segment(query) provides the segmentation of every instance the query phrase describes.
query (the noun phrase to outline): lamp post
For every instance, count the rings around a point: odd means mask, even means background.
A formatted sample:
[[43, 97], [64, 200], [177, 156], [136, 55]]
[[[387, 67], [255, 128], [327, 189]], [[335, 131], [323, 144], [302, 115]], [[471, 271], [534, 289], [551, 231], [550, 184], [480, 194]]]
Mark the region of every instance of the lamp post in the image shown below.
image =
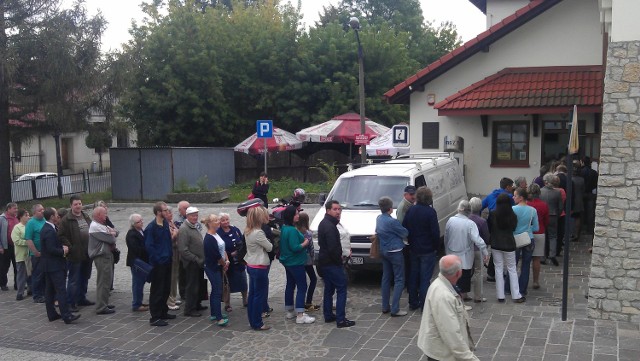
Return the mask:
[[[354, 30], [356, 38], [358, 45], [358, 54], [359, 76], [359, 106], [360, 118], [361, 134], [365, 135], [365, 100], [364, 77], [363, 54], [362, 46], [360, 41], [359, 34], [360, 24], [358, 18], [354, 17], [351, 17], [349, 23], [350, 27]], [[361, 162], [362, 164], [366, 163], [366, 144], [361, 144]]]

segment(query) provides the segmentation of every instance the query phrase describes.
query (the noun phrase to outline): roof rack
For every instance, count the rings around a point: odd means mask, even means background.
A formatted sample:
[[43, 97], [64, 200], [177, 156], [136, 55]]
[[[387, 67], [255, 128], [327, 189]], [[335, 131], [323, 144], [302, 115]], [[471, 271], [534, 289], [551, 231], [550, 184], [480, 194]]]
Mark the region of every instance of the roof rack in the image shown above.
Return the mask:
[[399, 155], [392, 159], [431, 159], [441, 157], [445, 157], [453, 159], [453, 153], [451, 152], [423, 152], [421, 153], [413, 153], [401, 155]]

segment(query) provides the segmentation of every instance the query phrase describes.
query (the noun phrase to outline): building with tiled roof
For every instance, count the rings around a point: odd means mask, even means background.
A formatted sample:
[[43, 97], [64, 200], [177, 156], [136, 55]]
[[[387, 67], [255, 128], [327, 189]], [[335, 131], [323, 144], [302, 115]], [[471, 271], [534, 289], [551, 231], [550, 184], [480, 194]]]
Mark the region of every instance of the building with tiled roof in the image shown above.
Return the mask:
[[[487, 16], [487, 30], [395, 86], [384, 94], [388, 102], [410, 104], [411, 152], [439, 151], [457, 149], [464, 166], [468, 191], [472, 194], [485, 195], [498, 186], [499, 178], [524, 176], [530, 181], [538, 175], [541, 165], [565, 154], [569, 136], [570, 118], [569, 113], [575, 103], [578, 107], [579, 128], [581, 144], [580, 155], [599, 160], [604, 69], [603, 58], [607, 41], [600, 19], [598, 0], [469, 0]], [[452, 140], [462, 148], [451, 147]]]

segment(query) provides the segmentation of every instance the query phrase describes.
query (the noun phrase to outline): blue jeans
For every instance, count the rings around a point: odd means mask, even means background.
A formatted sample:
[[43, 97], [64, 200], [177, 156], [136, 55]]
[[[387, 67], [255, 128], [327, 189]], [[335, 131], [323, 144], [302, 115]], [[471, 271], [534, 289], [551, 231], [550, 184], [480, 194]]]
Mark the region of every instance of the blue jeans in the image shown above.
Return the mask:
[[532, 244], [530, 245], [516, 250], [516, 263], [521, 259], [522, 262], [521, 267], [521, 272], [519, 278], [519, 291], [524, 297], [527, 293], [527, 289], [529, 281], [531, 265], [533, 250], [535, 245], [532, 239]]
[[132, 282], [132, 294], [133, 298], [132, 305], [132, 310], [136, 310], [142, 305], [143, 299], [144, 288], [146, 281], [146, 275], [138, 271], [131, 267]]
[[88, 281], [91, 275], [92, 267], [92, 259], [79, 262], [74, 262], [68, 261], [67, 264], [68, 269], [67, 290], [67, 302], [71, 307], [81, 303], [86, 300], [86, 297], [88, 285]]
[[222, 299], [223, 283], [222, 273], [219, 269], [215, 269], [211, 267], [205, 267], [205, 272], [211, 284], [211, 290], [209, 299], [210, 305], [211, 316], [217, 320], [221, 320], [223, 318], [222, 316], [221, 303]]
[[31, 282], [31, 287], [33, 299], [35, 300], [41, 297], [44, 297], [45, 285], [45, 280], [43, 272], [41, 262], [40, 264], [41, 257], [31, 256], [32, 269]]
[[253, 268], [248, 266], [247, 271], [249, 275], [248, 312], [248, 317], [250, 325], [253, 329], [259, 329], [264, 325], [262, 319], [262, 314], [268, 294], [268, 286], [269, 282], [268, 275], [268, 269]]
[[294, 309], [294, 289], [297, 289], [295, 299], [295, 312], [305, 312], [305, 300], [307, 288], [306, 279], [306, 274], [304, 265], [299, 266], [285, 266], [286, 278], [286, 282], [284, 298], [285, 302], [285, 310], [290, 311]]
[[[347, 281], [343, 267], [335, 265], [320, 266], [324, 282], [323, 307], [323, 313], [325, 321], [335, 319], [338, 323], [344, 321], [346, 316]], [[333, 315], [333, 294], [337, 292], [336, 307], [336, 316]]]
[[306, 300], [306, 304], [312, 304], [313, 296], [317, 283], [317, 276], [315, 272], [314, 267], [313, 265], [305, 265], [304, 267], [307, 275], [309, 276], [309, 284], [308, 286]]
[[[398, 252], [384, 252], [382, 257], [383, 271], [381, 284], [382, 298], [382, 311], [386, 312], [391, 311], [392, 314], [396, 314], [399, 310], [399, 305], [404, 287], [404, 254], [400, 251]], [[390, 291], [392, 279], [393, 279], [394, 285], [393, 295], [390, 308]]]
[[433, 253], [419, 255], [411, 253], [411, 270], [408, 288], [409, 298], [409, 304], [412, 309], [423, 308], [426, 294], [430, 285], [430, 281], [432, 276], [436, 261], [436, 252], [431, 252]]
[[[268, 282], [267, 282], [265, 294], [266, 296], [264, 297], [263, 308], [262, 312], [269, 312], [270, 308], [270, 306], [268, 302], [269, 289], [269, 285]], [[270, 265], [266, 267], [267, 278], [269, 273], [271, 265]]]

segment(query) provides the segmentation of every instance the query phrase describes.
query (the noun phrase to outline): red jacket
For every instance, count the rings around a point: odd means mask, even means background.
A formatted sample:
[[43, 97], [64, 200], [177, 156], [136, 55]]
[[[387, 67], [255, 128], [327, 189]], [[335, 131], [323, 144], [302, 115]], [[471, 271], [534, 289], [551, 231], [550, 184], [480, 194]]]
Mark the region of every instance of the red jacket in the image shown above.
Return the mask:
[[538, 231], [533, 234], [545, 234], [546, 227], [549, 221], [549, 210], [548, 206], [545, 202], [538, 198], [535, 198], [527, 202], [527, 206], [528, 205], [536, 209], [538, 217], [539, 227]]

